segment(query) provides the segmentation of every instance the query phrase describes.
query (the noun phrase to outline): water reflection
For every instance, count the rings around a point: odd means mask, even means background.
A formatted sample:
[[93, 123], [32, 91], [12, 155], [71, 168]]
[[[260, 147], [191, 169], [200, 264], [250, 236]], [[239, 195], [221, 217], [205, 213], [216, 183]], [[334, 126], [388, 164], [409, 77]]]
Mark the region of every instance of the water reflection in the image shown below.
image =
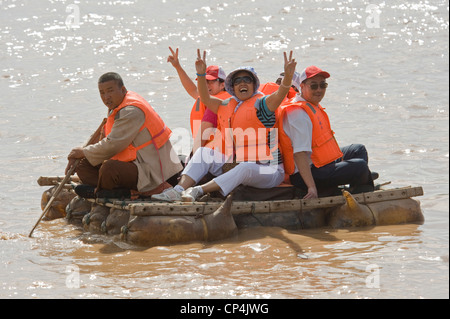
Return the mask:
[[[57, 259], [59, 264], [75, 265], [79, 268], [81, 281], [77, 294], [83, 296], [107, 297], [112, 292], [115, 297], [192, 298], [308, 298], [325, 296], [359, 298], [377, 298], [385, 287], [389, 287], [390, 294], [397, 289], [395, 272], [401, 271], [415, 254], [415, 248], [421, 245], [421, 232], [418, 225], [385, 226], [368, 229], [348, 230], [305, 230], [294, 232], [276, 228], [264, 227], [240, 230], [238, 237], [214, 243], [193, 243], [181, 245], [141, 248], [121, 243], [117, 238], [83, 233], [74, 226], [64, 225], [63, 221], [54, 221], [46, 224], [38, 235], [45, 234], [34, 247], [46, 259]], [[367, 267], [375, 262], [383, 282], [380, 289], [367, 289], [365, 280], [370, 274]], [[429, 262], [442, 262], [442, 259], [422, 258]], [[299, 253], [307, 257], [299, 259]], [[49, 283], [43, 282], [40, 289]], [[153, 287], [150, 291], [145, 287]]]
[[[448, 89], [448, 60], [448, 1], [383, 2], [371, 9], [366, 3], [351, 1], [316, 1], [297, 3], [290, 1], [214, 1], [207, 4], [196, 1], [181, 1], [175, 8], [172, 1], [134, 1], [82, 2], [75, 6], [59, 1], [42, 2], [3, 0], [0, 12], [0, 92], [4, 98], [1, 102], [0, 139], [3, 146], [0, 193], [1, 210], [0, 227], [0, 297], [51, 298], [55, 296], [73, 298], [103, 297], [128, 298], [393, 298], [448, 297]], [[369, 146], [371, 167], [380, 173], [380, 181], [392, 181], [392, 186], [424, 185], [425, 195], [421, 200], [427, 222], [422, 226], [410, 225], [339, 231], [323, 230], [292, 232], [275, 228], [242, 230], [237, 238], [217, 243], [145, 248], [132, 247], [113, 238], [85, 234], [61, 220], [42, 223], [33, 240], [25, 236], [40, 213], [40, 197], [43, 191], [35, 182], [40, 175], [61, 175], [66, 165], [65, 159], [70, 148], [81, 144], [106, 114], [95, 87], [98, 75], [114, 69], [123, 75], [129, 88], [143, 93], [172, 129], [187, 129], [186, 115], [193, 102], [183, 92], [174, 70], [165, 63], [169, 46], [180, 46], [182, 64], [190, 74], [194, 74], [193, 62], [197, 47], [209, 50], [210, 62], [220, 64], [228, 71], [243, 64], [253, 64], [263, 81], [273, 81], [282, 66], [282, 50], [294, 49], [302, 67], [316, 63], [333, 73], [325, 106], [330, 115], [339, 141], [361, 142]], [[68, 289], [66, 282], [69, 266], [77, 266], [80, 273], [80, 288]], [[366, 278], [374, 272], [366, 272], [369, 265], [379, 267], [381, 288], [368, 288]]]

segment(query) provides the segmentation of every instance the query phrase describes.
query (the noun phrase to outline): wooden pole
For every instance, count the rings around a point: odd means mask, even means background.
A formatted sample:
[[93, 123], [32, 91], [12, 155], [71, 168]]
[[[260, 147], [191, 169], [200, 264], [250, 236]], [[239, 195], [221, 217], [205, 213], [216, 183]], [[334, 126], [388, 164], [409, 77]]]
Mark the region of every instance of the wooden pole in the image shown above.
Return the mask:
[[[57, 185], [63, 181], [64, 177], [56, 176], [40, 176], [37, 181], [38, 185], [41, 186], [52, 186]], [[71, 183], [69, 182], [79, 183], [80, 181], [78, 176], [70, 176], [69, 180], [67, 182]]]
[[[74, 172], [76, 168], [80, 161], [80, 159], [77, 159], [74, 163], [74, 165], [70, 168], [62, 182], [59, 185], [53, 194], [43, 211], [43, 212], [38, 220], [30, 232], [28, 236], [28, 237], [32, 237], [32, 235], [35, 229], [48, 211], [56, 198], [64, 187], [67, 182], [69, 181], [71, 176]], [[91, 136], [87, 143], [84, 145], [86, 146], [91, 144], [100, 136], [102, 128], [106, 122], [106, 118], [104, 118], [102, 122], [96, 131]]]

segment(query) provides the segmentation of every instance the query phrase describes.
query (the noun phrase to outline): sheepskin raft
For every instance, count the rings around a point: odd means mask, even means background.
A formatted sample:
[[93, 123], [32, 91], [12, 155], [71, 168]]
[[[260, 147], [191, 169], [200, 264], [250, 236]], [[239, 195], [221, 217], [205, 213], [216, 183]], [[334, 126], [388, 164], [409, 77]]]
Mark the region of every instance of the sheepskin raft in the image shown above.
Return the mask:
[[422, 187], [408, 187], [353, 195], [346, 190], [342, 191], [343, 195], [309, 200], [304, 200], [234, 201], [232, 194], [223, 202], [168, 203], [154, 202], [122, 202], [102, 203], [112, 209], [124, 209], [129, 211], [129, 221], [121, 227], [126, 218], [115, 224], [116, 231], [120, 227], [121, 237], [127, 243], [143, 246], [166, 245], [192, 241], [209, 241], [227, 238], [233, 235], [237, 229], [258, 226], [274, 226], [289, 229], [307, 229], [323, 227], [343, 228], [414, 223], [423, 223], [424, 219], [419, 202], [411, 197], [423, 195]]
[[[247, 200], [262, 190], [241, 186], [224, 200], [207, 196], [193, 203], [167, 203], [141, 200], [131, 201], [107, 199], [86, 200], [74, 195], [68, 187], [60, 200], [56, 201], [57, 212], [67, 202], [64, 216], [71, 223], [82, 223], [84, 231], [101, 234], [118, 236], [127, 243], [142, 246], [170, 245], [195, 241], [214, 241], [228, 238], [236, 234], [237, 229], [258, 226], [273, 226], [299, 230], [323, 227], [342, 228], [411, 223], [422, 224], [424, 220], [419, 201], [412, 198], [423, 195], [423, 187], [410, 187], [396, 188], [358, 194], [352, 194], [344, 189], [341, 195], [306, 200], [299, 199], [293, 188], [285, 187], [266, 190], [266, 195], [260, 197], [268, 200]], [[42, 205], [51, 192], [47, 190], [48, 194], [43, 196]]]

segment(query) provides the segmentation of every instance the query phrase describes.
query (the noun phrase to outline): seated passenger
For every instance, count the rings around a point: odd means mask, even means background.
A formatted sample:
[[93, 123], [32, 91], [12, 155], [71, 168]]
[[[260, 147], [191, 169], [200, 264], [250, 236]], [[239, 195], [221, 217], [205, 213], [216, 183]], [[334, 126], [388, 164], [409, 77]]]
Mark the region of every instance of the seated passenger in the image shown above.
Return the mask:
[[370, 191], [374, 189], [372, 175], [368, 166], [368, 156], [365, 146], [360, 144], [354, 144], [340, 148], [331, 129], [329, 119], [323, 107], [319, 104], [324, 97], [328, 86], [326, 80], [331, 75], [315, 66], [309, 66], [301, 74], [295, 73], [294, 78], [294, 83], [298, 88], [300, 92], [290, 103], [282, 105], [278, 110], [277, 117], [280, 136], [280, 144], [286, 173], [290, 176], [291, 183], [306, 192], [305, 198], [317, 198], [319, 194], [330, 195], [325, 192], [340, 185], [350, 184], [353, 192]]
[[[190, 124], [192, 136], [194, 140], [194, 144], [192, 150], [193, 154], [199, 147], [206, 145], [207, 142], [211, 140], [209, 137], [214, 134], [214, 130], [217, 126], [217, 115], [207, 108], [201, 101], [199, 96], [197, 87], [182, 67], [179, 61], [178, 54], [179, 51], [177, 47], [175, 53], [170, 46], [169, 48], [172, 54], [168, 57], [167, 61], [170, 62], [177, 72], [181, 82], [187, 93], [196, 100], [192, 108], [190, 115]], [[215, 65], [210, 65], [206, 70], [206, 77], [209, 94], [224, 100], [231, 97], [225, 89], [225, 84], [226, 74], [222, 67]]]
[[130, 197], [132, 191], [149, 194], [154, 193], [159, 193], [169, 179], [177, 175], [182, 170], [182, 166], [175, 152], [169, 139], [171, 131], [160, 117], [145, 99], [136, 93], [127, 90], [120, 75], [111, 71], [101, 76], [98, 81], [98, 89], [103, 102], [110, 111], [105, 126], [105, 137], [96, 143], [91, 145], [73, 148], [67, 157], [69, 161], [66, 170], [66, 174], [79, 159], [80, 163], [75, 170], [82, 183], [75, 188], [75, 192], [80, 196], [85, 198], [106, 197]]

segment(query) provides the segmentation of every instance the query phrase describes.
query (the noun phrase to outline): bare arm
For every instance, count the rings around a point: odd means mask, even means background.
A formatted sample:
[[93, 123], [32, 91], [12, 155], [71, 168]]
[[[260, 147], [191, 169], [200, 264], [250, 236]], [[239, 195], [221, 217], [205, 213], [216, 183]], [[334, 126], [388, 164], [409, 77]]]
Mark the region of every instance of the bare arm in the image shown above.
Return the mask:
[[215, 126], [211, 123], [206, 121], [202, 121], [198, 132], [194, 140], [193, 146], [193, 150], [192, 148], [193, 154], [200, 147], [202, 147], [206, 145], [210, 137], [210, 135], [214, 134], [214, 132]]
[[216, 114], [222, 102], [222, 100], [212, 96], [210, 96], [208, 89], [205, 74], [206, 76], [206, 51], [203, 52], [203, 59], [199, 48], [197, 51], [198, 56], [195, 65], [198, 78], [198, 90], [200, 98], [202, 103], [212, 111]]
[[317, 198], [318, 194], [316, 186], [312, 175], [310, 166], [309, 161], [309, 154], [306, 152], [298, 152], [294, 154], [294, 161], [298, 169], [301, 176], [307, 187], [307, 194], [303, 197], [304, 199], [313, 198]]
[[175, 52], [170, 46], [169, 48], [171, 52], [173, 54], [168, 56], [167, 62], [171, 63], [172, 65], [176, 70], [183, 86], [186, 91], [192, 98], [197, 99], [198, 95], [199, 95], [198, 92], [197, 87], [195, 84], [182, 67], [179, 61], [178, 56], [178, 51], [179, 53], [178, 47]]
[[278, 108], [285, 98], [290, 89], [292, 82], [292, 80], [295, 70], [297, 62], [292, 57], [293, 52], [291, 51], [288, 59], [286, 52], [284, 52], [284, 71], [285, 75], [280, 86], [277, 91], [276, 91], [266, 98], [266, 103], [269, 110], [273, 112]]

